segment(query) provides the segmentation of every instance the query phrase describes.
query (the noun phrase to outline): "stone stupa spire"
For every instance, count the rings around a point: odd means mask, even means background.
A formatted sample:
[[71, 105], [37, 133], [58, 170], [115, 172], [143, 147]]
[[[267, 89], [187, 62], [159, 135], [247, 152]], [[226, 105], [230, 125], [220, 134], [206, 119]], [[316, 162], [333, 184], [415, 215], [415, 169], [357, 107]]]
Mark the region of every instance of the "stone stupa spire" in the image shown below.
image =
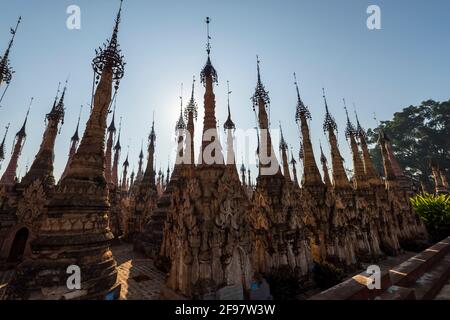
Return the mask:
[[381, 181], [376, 171], [369, 152], [368, 146], [366, 140], [366, 134], [359, 121], [358, 116], [355, 109], [355, 115], [357, 123], [356, 131], [361, 148], [364, 167], [365, 178], [370, 185], [380, 185]]
[[149, 135], [148, 142], [149, 142], [148, 147], [147, 164], [141, 184], [142, 187], [149, 188], [155, 188], [154, 169], [155, 146], [156, 141], [156, 137], [154, 125], [154, 119], [153, 119], [151, 131]]
[[114, 147], [114, 156], [112, 169], [111, 176], [111, 183], [115, 186], [119, 186], [119, 176], [118, 172], [119, 168], [119, 162], [121, 150], [121, 146], [120, 141], [121, 135], [122, 119], [120, 119], [119, 128], [118, 134], [115, 146]]
[[235, 168], [235, 156], [233, 144], [234, 144], [234, 134], [236, 127], [231, 117], [230, 102], [230, 95], [232, 92], [229, 87], [229, 81], [227, 81], [227, 99], [228, 115], [227, 119], [224, 124], [224, 129], [227, 135], [227, 157], [226, 164]]
[[261, 80], [260, 63], [259, 57], [257, 55], [257, 85], [255, 89], [255, 92], [252, 98], [253, 105], [253, 109], [257, 114], [257, 118], [259, 130], [259, 147], [258, 149], [260, 173], [264, 168], [273, 167], [277, 168], [277, 173], [280, 173], [279, 164], [274, 152], [270, 130], [270, 124], [267, 109], [270, 108], [270, 98]]
[[5, 186], [9, 187], [13, 186], [16, 182], [17, 172], [17, 167], [20, 156], [27, 136], [26, 131], [26, 126], [32, 103], [34, 99], [32, 97], [26, 114], [24, 122], [20, 130], [16, 133], [14, 145], [12, 155], [8, 165], [0, 180], [0, 186]]
[[29, 170], [22, 180], [20, 185], [24, 187], [39, 179], [43, 183], [47, 186], [53, 186], [55, 183], [55, 179], [53, 174], [54, 152], [56, 137], [60, 128], [59, 125], [64, 123], [65, 110], [64, 101], [67, 88], [67, 81], [58, 102], [55, 101], [51, 110], [46, 116], [47, 126], [45, 130], [40, 148]]
[[283, 169], [283, 174], [285, 178], [286, 181], [291, 182], [290, 172], [289, 170], [288, 151], [288, 146], [284, 138], [283, 131], [282, 132], [281, 122], [280, 125], [280, 143], [279, 148], [281, 152]]
[[[103, 300], [119, 299], [120, 285], [117, 281], [117, 267], [109, 246], [114, 237], [109, 226], [110, 207], [109, 198], [109, 189], [104, 176], [105, 158], [105, 136], [107, 125], [107, 116], [111, 105], [113, 89], [117, 90], [124, 71], [124, 64], [117, 40], [122, 6], [121, 0], [112, 37], [98, 50], [92, 64], [97, 82], [94, 91], [92, 109], [81, 141], [67, 174], [57, 187], [48, 205], [48, 212], [43, 220], [37, 237], [32, 241], [33, 253], [30, 260], [16, 268], [16, 275], [9, 284], [6, 295], [9, 299], [31, 299], [44, 300], [49, 299], [60, 300], [64, 299]], [[70, 290], [67, 285], [67, 269], [69, 265], [77, 265], [81, 270], [81, 290]]]
[[295, 72], [294, 77], [297, 95], [297, 103], [295, 119], [300, 128], [302, 138], [301, 145], [302, 155], [300, 157], [303, 163], [303, 171], [302, 186], [317, 186], [323, 184], [321, 176], [315, 160], [313, 149], [311, 141], [308, 120], [311, 120], [311, 116], [310, 112], [301, 99], [298, 84]]
[[3, 139], [0, 145], [0, 170], [1, 168], [1, 164], [5, 158], [5, 141], [7, 136], [8, 130], [9, 132], [10, 123], [8, 123], [8, 125], [6, 127], [5, 133], [3, 137]]
[[194, 150], [195, 150], [194, 145], [194, 132], [195, 130], [194, 121], [196, 121], [198, 116], [197, 105], [194, 98], [195, 82], [195, 75], [193, 78], [192, 86], [191, 97], [185, 109], [185, 116], [187, 123], [186, 147], [186, 151], [190, 156], [189, 160], [189, 164], [193, 166], [195, 165]]
[[113, 144], [114, 138], [116, 131], [115, 123], [116, 101], [115, 99], [114, 104], [114, 108], [112, 118], [109, 126], [107, 130], [108, 135], [105, 154], [105, 177], [106, 181], [108, 184], [112, 182], [112, 158]]
[[76, 128], [74, 133], [72, 137], [71, 136], [71, 141], [68, 158], [65, 168], [62, 175], [61, 176], [60, 180], [61, 180], [67, 175], [70, 165], [71, 162], [76, 152], [80, 138], [79, 137], [79, 127], [81, 115], [82, 110], [83, 106], [81, 106]]
[[331, 154], [333, 178], [333, 185], [335, 189], [344, 188], [349, 188], [351, 187], [343, 165], [343, 159], [340, 152], [338, 147], [337, 138], [335, 132], [337, 132], [337, 127], [336, 123], [334, 119], [331, 115], [329, 111], [324, 88], [323, 89], [323, 96], [325, 107], [325, 118], [323, 126], [324, 132], [328, 133], [328, 137], [330, 145], [331, 150]]
[[324, 182], [327, 187], [331, 188], [332, 186], [332, 185], [329, 174], [328, 164], [327, 159], [323, 151], [321, 143], [320, 144], [320, 148], [321, 154], [320, 159], [324, 176]]
[[347, 124], [345, 133], [346, 137], [350, 142], [351, 149], [352, 153], [353, 165], [354, 170], [353, 183], [355, 189], [363, 189], [368, 187], [367, 179], [365, 174], [364, 165], [359, 152], [358, 146], [356, 140], [356, 136], [357, 132], [354, 126], [351, 122], [349, 117], [345, 99], [343, 99], [344, 107], [347, 119]]
[[200, 158], [202, 165], [219, 164], [223, 164], [224, 160], [221, 147], [218, 139], [217, 122], [215, 114], [216, 102], [213, 87], [218, 81], [217, 73], [211, 62], [210, 55], [211, 50], [209, 29], [210, 19], [209, 17], [206, 18], [207, 30], [207, 61], [201, 72], [200, 77], [202, 83], [205, 87], [204, 102], [204, 108], [205, 110], [203, 122], [203, 127], [202, 144]]

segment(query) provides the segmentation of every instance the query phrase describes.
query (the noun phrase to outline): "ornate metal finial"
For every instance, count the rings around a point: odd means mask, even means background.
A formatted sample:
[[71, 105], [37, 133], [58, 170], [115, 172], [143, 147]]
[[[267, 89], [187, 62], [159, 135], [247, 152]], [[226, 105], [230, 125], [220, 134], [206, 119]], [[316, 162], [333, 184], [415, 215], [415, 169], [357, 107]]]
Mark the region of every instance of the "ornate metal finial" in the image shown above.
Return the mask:
[[12, 35], [7, 48], [3, 56], [0, 60], [0, 82], [4, 82], [7, 84], [9, 84], [12, 78], [12, 76], [14, 72], [10, 65], [9, 58], [9, 54], [13, 44], [18, 28], [18, 27], [21, 22], [22, 17], [19, 17], [15, 28], [14, 29], [10, 28], [10, 32]]
[[254, 111], [257, 105], [258, 107], [259, 101], [261, 98], [264, 102], [266, 106], [270, 105], [270, 99], [268, 93], [265, 89], [264, 85], [262, 84], [260, 72], [260, 60], [258, 55], [256, 56], [257, 60], [257, 75], [258, 79], [257, 80], [257, 85], [254, 94], [252, 98], [253, 106]]
[[361, 125], [360, 124], [358, 116], [356, 109], [355, 103], [353, 103], [354, 112], [356, 119], [357, 125], [356, 132], [359, 137], [365, 137], [365, 131]]
[[210, 36], [209, 25], [211, 20], [207, 16], [205, 21], [207, 25], [207, 60], [206, 64], [201, 72], [200, 77], [201, 77], [201, 81], [205, 86], [206, 84], [206, 79], [210, 77], [212, 78], [212, 82], [214, 83], [218, 83], [218, 79], [216, 70], [215, 69], [212, 65], [210, 57], [211, 48], [210, 41], [211, 37]]
[[8, 124], [5, 128], [5, 133], [3, 137], [3, 139], [0, 145], [0, 161], [3, 161], [5, 158], [5, 141], [10, 127], [10, 123], [8, 123]]
[[304, 104], [300, 96], [298, 84], [296, 76], [296, 74], [294, 71], [294, 83], [296, 87], [297, 97], [297, 102], [296, 113], [295, 118], [296, 122], [299, 122], [302, 116], [305, 116], [306, 118], [311, 120], [312, 118], [310, 113], [308, 109]]
[[347, 138], [348, 138], [356, 133], [356, 129], [355, 129], [353, 124], [351, 122], [349, 117], [347, 108], [345, 98], [343, 98], [344, 109], [346, 114], [347, 120], [347, 124], [345, 134]]
[[189, 114], [192, 113], [194, 120], [197, 120], [198, 114], [198, 110], [197, 105], [194, 98], [195, 82], [195, 76], [193, 76], [192, 89], [191, 93], [191, 97], [185, 109], [184, 114], [186, 120], [187, 122], [189, 118]]
[[25, 130], [28, 118], [31, 108], [32, 105], [34, 100], [34, 97], [31, 97], [29, 105], [27, 111], [25, 119], [23, 125], [19, 131], [18, 133], [17, 131], [16, 137], [22, 137], [22, 138], [26, 137], [26, 132]]
[[210, 18], [208, 17], [207, 16], [205, 21], [207, 26], [207, 45], [206, 50], [209, 58], [211, 49], [210, 40], [211, 40], [209, 26], [210, 22]]
[[329, 111], [324, 88], [322, 88], [323, 93], [323, 97], [326, 111], [325, 118], [324, 122], [323, 127], [324, 132], [337, 130], [337, 126], [335, 121], [333, 117], [331, 115]]
[[181, 94], [179, 98], [180, 98], [180, 116], [176, 124], [175, 130], [177, 131], [186, 129], [186, 125], [183, 118], [183, 83], [181, 83]]
[[280, 144], [279, 146], [280, 150], [287, 150], [288, 148], [288, 146], [284, 138], [283, 132], [282, 129], [281, 122], [279, 123], [280, 131], [280, 136], [281, 134], [280, 140]]
[[230, 96], [232, 92], [231, 90], [230, 92], [229, 81], [227, 81], [227, 94], [228, 112], [228, 117], [225, 123], [224, 124], [224, 130], [235, 130], [236, 128], [234, 123], [231, 118], [230, 103]]
[[92, 65], [94, 72], [96, 82], [97, 84], [103, 71], [105, 67], [111, 68], [115, 84], [114, 88], [117, 92], [120, 82], [124, 75], [124, 68], [126, 64], [124, 61], [124, 57], [121, 53], [121, 50], [117, 39], [121, 17], [122, 6], [123, 0], [120, 0], [120, 7], [115, 20], [115, 24], [113, 32], [111, 39], [107, 40], [103, 45], [103, 47], [99, 47], [96, 51], [95, 49], [96, 56], [93, 60]]

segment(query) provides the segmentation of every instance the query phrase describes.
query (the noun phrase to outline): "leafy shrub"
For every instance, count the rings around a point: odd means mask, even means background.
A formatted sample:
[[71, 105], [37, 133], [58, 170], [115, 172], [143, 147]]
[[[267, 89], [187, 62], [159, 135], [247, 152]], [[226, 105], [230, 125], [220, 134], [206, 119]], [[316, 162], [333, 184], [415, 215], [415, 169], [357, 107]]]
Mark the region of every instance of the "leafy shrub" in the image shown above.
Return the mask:
[[427, 193], [422, 195], [417, 195], [410, 199], [415, 211], [423, 221], [429, 234], [431, 241], [436, 242], [441, 240], [450, 235], [450, 195], [446, 194], [436, 195]]

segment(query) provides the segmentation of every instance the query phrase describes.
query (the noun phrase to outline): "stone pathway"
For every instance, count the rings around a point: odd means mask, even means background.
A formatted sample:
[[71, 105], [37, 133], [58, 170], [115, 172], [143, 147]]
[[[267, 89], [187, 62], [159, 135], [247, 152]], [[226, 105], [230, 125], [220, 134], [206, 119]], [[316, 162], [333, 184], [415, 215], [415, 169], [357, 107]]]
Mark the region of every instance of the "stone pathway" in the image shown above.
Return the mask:
[[[118, 265], [118, 279], [121, 284], [121, 291], [120, 300], [158, 300], [160, 296], [160, 287], [166, 276], [155, 268], [152, 260], [147, 258], [140, 254], [133, 251], [132, 245], [126, 244], [111, 247], [114, 256]], [[0, 300], [3, 300], [6, 287], [13, 275], [14, 270], [0, 271]]]
[[153, 261], [140, 254], [133, 251], [132, 245], [124, 244], [119, 246], [115, 246], [111, 248], [114, 256], [118, 265], [118, 279], [122, 286], [121, 291], [120, 299], [125, 300], [159, 300], [160, 296], [160, 287], [166, 276], [154, 267]]

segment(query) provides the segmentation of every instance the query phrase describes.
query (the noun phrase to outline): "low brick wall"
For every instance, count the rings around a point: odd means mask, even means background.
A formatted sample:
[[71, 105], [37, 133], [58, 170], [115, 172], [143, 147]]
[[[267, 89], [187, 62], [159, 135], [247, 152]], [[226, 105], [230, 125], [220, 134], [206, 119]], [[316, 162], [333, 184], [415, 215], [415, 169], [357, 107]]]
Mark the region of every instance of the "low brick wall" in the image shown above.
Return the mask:
[[[415, 299], [414, 288], [416, 281], [432, 268], [445, 259], [446, 255], [450, 253], [450, 236], [434, 245], [397, 266], [381, 273], [381, 289], [370, 289], [366, 286], [371, 280], [370, 276], [367, 272], [363, 272], [310, 298], [310, 300], [359, 300], [382, 299]], [[450, 275], [450, 267], [435, 281], [442, 281], [442, 279]], [[438, 283], [433, 287], [439, 287]], [[424, 297], [429, 299], [429, 295]]]

